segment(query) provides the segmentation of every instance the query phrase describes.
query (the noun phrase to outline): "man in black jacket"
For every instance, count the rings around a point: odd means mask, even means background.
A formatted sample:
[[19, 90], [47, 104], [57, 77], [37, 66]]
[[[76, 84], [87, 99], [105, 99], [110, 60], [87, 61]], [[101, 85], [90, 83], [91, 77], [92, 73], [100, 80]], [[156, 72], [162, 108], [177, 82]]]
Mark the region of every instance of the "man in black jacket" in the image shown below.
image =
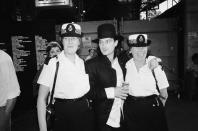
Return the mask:
[[124, 81], [124, 69], [121, 65], [119, 60], [116, 55], [116, 51], [115, 49], [118, 44], [118, 41], [114, 25], [110, 24], [103, 24], [98, 27], [97, 31], [98, 35], [98, 39], [94, 40], [99, 44], [99, 46], [101, 53], [97, 57], [90, 60], [86, 62], [86, 70], [89, 75], [90, 84], [91, 88], [90, 94], [92, 94], [92, 98], [94, 101], [94, 106], [96, 118], [96, 127], [98, 131], [114, 131], [121, 130], [121, 125], [120, 125], [122, 113], [122, 108], [123, 100], [126, 99], [126, 98], [128, 94], [128, 90], [127, 86], [123, 87], [122, 86], [122, 85]]

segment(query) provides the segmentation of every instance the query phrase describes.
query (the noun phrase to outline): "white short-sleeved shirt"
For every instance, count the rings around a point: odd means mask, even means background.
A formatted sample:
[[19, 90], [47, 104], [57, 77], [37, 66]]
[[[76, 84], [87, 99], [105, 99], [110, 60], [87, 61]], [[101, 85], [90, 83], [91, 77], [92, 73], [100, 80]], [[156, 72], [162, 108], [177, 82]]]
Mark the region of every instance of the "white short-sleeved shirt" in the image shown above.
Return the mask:
[[[149, 56], [146, 60], [146, 64], [142, 67], [139, 70], [139, 72], [137, 71], [133, 58], [129, 60], [126, 64], [126, 70], [127, 68], [126, 77], [126, 82], [130, 83], [129, 84], [129, 94], [133, 96], [147, 96], [155, 94], [159, 94], [156, 87], [156, 82], [151, 70], [149, 69], [148, 65], [148, 61], [155, 57], [153, 56]], [[154, 69], [155, 74], [157, 82], [159, 89], [161, 89], [169, 87], [169, 84], [166, 76], [164, 71], [161, 68], [161, 66], [158, 66], [158, 67]]]
[[[90, 87], [89, 83], [88, 74], [85, 73], [84, 61], [77, 55], [75, 55], [75, 64], [70, 61], [65, 55], [63, 51], [58, 55], [59, 67], [58, 72], [55, 89], [54, 96], [54, 97], [58, 98], [67, 99], [72, 99], [81, 97], [87, 93], [89, 91]], [[44, 85], [50, 88], [51, 91], [52, 89], [54, 78], [56, 67], [57, 58], [52, 58], [49, 62], [49, 64], [45, 66], [44, 67], [38, 80], [38, 84]]]
[[8, 54], [1, 50], [0, 51], [0, 107], [5, 106], [8, 99], [12, 99], [15, 98], [20, 95], [20, 88], [16, 74], [14, 66], [11, 58]]

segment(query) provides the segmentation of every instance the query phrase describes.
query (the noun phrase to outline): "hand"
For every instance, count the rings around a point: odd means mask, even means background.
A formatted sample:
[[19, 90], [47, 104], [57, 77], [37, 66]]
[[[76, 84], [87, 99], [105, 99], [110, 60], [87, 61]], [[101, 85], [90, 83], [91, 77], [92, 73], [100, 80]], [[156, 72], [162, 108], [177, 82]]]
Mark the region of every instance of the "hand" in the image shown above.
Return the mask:
[[167, 88], [163, 88], [165, 89], [161, 89], [160, 88], [159, 93], [160, 91], [159, 98], [163, 104], [164, 107], [167, 99], [168, 99], [168, 95]]
[[164, 107], [166, 103], [166, 99], [164, 99], [160, 98], [160, 99], [162, 103]]
[[161, 101], [163, 105], [164, 106], [165, 106], [167, 99], [167, 97], [165, 97], [159, 96], [159, 98]]
[[148, 67], [152, 70], [159, 66], [159, 62], [163, 61], [159, 58], [155, 58], [151, 59], [148, 63]]
[[128, 95], [129, 91], [129, 87], [128, 89], [129, 85], [127, 83], [123, 83], [122, 87], [116, 87], [115, 90], [115, 97], [125, 100]]

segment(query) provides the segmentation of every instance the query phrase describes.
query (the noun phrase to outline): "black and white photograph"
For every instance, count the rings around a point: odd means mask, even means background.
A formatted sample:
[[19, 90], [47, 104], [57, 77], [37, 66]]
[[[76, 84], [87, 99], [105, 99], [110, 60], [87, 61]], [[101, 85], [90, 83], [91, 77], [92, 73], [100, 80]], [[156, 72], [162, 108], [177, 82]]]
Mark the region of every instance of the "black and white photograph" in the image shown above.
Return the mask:
[[198, 19], [198, 0], [0, 0], [0, 47], [0, 131], [198, 131]]

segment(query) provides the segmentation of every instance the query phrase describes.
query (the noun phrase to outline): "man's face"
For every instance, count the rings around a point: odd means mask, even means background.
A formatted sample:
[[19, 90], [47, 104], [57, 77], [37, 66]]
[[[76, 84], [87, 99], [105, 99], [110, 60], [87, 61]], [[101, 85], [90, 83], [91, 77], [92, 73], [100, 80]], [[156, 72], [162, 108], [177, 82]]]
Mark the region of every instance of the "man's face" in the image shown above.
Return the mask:
[[114, 51], [114, 50], [118, 43], [117, 39], [116, 41], [112, 38], [103, 38], [105, 39], [100, 39], [99, 42], [99, 47], [101, 51], [102, 54], [107, 56], [115, 52]]

